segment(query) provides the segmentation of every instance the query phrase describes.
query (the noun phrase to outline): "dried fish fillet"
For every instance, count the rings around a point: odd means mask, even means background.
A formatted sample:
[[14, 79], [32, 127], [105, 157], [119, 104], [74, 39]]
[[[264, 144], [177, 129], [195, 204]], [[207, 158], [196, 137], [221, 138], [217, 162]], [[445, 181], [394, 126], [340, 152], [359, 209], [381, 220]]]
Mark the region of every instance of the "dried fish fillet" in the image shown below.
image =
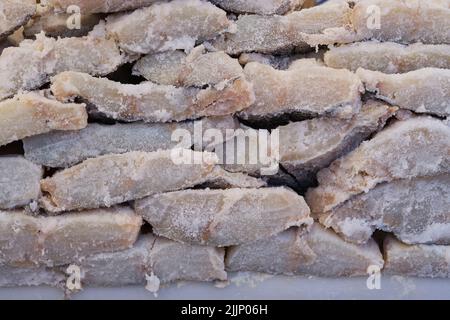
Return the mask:
[[450, 45], [426, 45], [419, 43], [406, 46], [397, 43], [369, 41], [336, 47], [332, 47], [325, 53], [324, 58], [325, 64], [330, 67], [337, 68], [343, 68], [355, 71], [359, 68], [382, 72], [387, 74], [404, 73], [415, 70], [425, 68], [450, 68]]
[[273, 53], [288, 52], [294, 50], [302, 50], [309, 47], [305, 42], [301, 33], [308, 33], [316, 34], [327, 28], [342, 27], [349, 24], [349, 17], [351, 10], [348, 4], [344, 1], [337, 3], [326, 4], [312, 8], [290, 13], [284, 16], [241, 15], [236, 22], [236, 29], [213, 42], [213, 46], [220, 50], [224, 50], [229, 54], [236, 55], [245, 52]]
[[100, 253], [86, 258], [80, 266], [83, 276], [82, 281], [83, 285], [94, 286], [118, 286], [142, 284], [146, 284], [146, 278], [152, 274], [157, 277], [161, 284], [179, 280], [203, 281], [226, 280], [226, 273], [224, 269], [224, 250], [210, 247], [187, 245], [147, 234], [140, 237], [132, 248], [122, 251], [110, 253]]
[[333, 161], [354, 149], [363, 141], [375, 132], [383, 128], [387, 120], [394, 114], [397, 109], [380, 102], [370, 100], [363, 105], [361, 112], [355, 115], [352, 119], [348, 120], [332, 118], [319, 118], [298, 122], [293, 122], [286, 126], [278, 127], [280, 139], [280, 163], [290, 174], [294, 175], [299, 182], [304, 185], [310, 185], [314, 180], [318, 170], [329, 166]]
[[52, 91], [58, 99], [63, 100], [78, 96], [94, 105], [98, 111], [110, 118], [126, 121], [165, 122], [200, 118], [204, 116], [219, 116], [232, 114], [249, 106], [254, 100], [251, 84], [242, 77], [223, 82], [215, 86], [204, 89], [198, 88], [177, 88], [173, 86], [159, 85], [149, 82], [145, 82], [137, 85], [123, 84], [103, 78], [96, 78], [84, 73], [70, 72], [63, 72], [52, 78]]
[[270, 66], [257, 63], [250, 63], [245, 66], [244, 71], [246, 78], [253, 84], [256, 100], [253, 104], [238, 115], [245, 120], [260, 121], [285, 115], [302, 116], [310, 116], [331, 115], [343, 118], [350, 118], [359, 111], [361, 104], [360, 94], [363, 90], [362, 84], [358, 77], [349, 71], [330, 68], [320, 65], [313, 59], [300, 59], [292, 64], [288, 70], [276, 70]]
[[385, 184], [381, 184], [368, 192], [356, 196], [329, 212], [320, 215], [319, 220], [327, 227], [331, 227], [348, 241], [359, 243], [365, 243], [376, 229], [394, 233], [402, 242], [410, 244], [418, 243], [450, 245], [450, 174], [445, 174], [434, 177], [417, 178], [410, 180], [398, 180]]
[[[237, 121], [231, 117], [212, 117], [192, 122], [157, 124], [144, 124], [140, 123], [107, 125], [92, 123], [82, 130], [66, 132], [58, 131], [25, 139], [23, 141], [26, 158], [36, 163], [55, 168], [69, 167], [90, 158], [113, 153], [118, 154], [133, 151], [141, 151], [150, 152], [170, 149], [177, 147], [190, 148], [194, 145], [197, 149], [213, 148], [215, 144], [221, 143], [222, 141], [207, 140], [204, 134], [208, 129], [216, 129], [223, 133], [223, 138], [227, 129], [235, 129], [238, 125]], [[181, 142], [174, 140], [176, 130], [185, 130], [193, 139]], [[193, 133], [199, 127], [200, 137]]]
[[119, 0], [47, 0], [48, 4], [54, 7], [58, 11], [62, 11], [66, 12], [68, 8], [75, 5], [79, 7], [82, 13], [107, 13], [114, 12], [131, 10], [151, 5], [157, 2], [165, 1], [163, 0], [125, 0], [127, 1]]
[[417, 277], [438, 278], [450, 278], [450, 262], [448, 257], [450, 256], [450, 246], [436, 245], [407, 245], [400, 242], [393, 237], [389, 237], [384, 240], [384, 250], [386, 261], [384, 273], [388, 274]]
[[26, 267], [17, 267], [5, 265], [0, 265], [0, 287], [9, 287], [32, 286], [50, 286], [57, 287], [64, 282], [65, 278], [64, 274], [56, 271], [52, 268], [44, 266]]
[[107, 22], [107, 31], [109, 36], [117, 40], [121, 48], [128, 52], [144, 54], [168, 51], [173, 50], [182, 49], [187, 51], [192, 49], [197, 43], [212, 39], [232, 27], [232, 22], [227, 19], [226, 12], [205, 1], [197, 0], [175, 0], [167, 3], [157, 3], [149, 7], [138, 9], [128, 14], [124, 14], [108, 17]]
[[[181, 78], [185, 76], [186, 72], [194, 71], [193, 69], [187, 70], [185, 69], [187, 54], [181, 50], [174, 50], [172, 51], [168, 51], [146, 55], [136, 62], [132, 71], [134, 75], [141, 76], [150, 81], [155, 83], [164, 85], [183, 86], [185, 79]], [[204, 76], [210, 76], [210, 73]]]
[[246, 189], [235, 188], [224, 190], [189, 190], [159, 194], [135, 202], [135, 211], [152, 225], [154, 233], [167, 238], [185, 243], [217, 246], [221, 247], [246, 243], [272, 236], [293, 226], [302, 226], [312, 224], [312, 220], [309, 216], [309, 209], [301, 196], [286, 188], [276, 188]]
[[344, 26], [325, 29], [322, 33], [312, 34], [302, 34], [304, 40], [312, 46], [340, 43], [347, 43], [373, 39], [385, 42], [391, 41], [405, 43], [412, 43], [419, 42], [427, 44], [450, 44], [450, 34], [448, 31], [450, 28], [450, 4], [448, 0], [414, 0], [402, 1], [380, 0], [364, 0], [356, 3], [351, 13], [349, 26]]
[[[450, 2], [447, 0], [422, 0], [402, 1], [380, 0], [367, 0], [356, 3], [352, 13], [352, 26], [356, 30], [358, 39], [377, 39], [381, 41], [393, 41], [409, 43], [418, 42], [434, 44], [450, 44], [450, 34], [448, 31], [450, 28]], [[368, 21], [368, 13], [373, 12], [374, 6], [378, 6], [380, 15], [380, 24], [376, 26], [372, 26]]]
[[25, 40], [21, 42], [19, 47], [12, 47], [4, 49], [0, 58], [0, 76], [3, 80], [0, 84], [0, 100], [14, 95], [20, 90], [32, 90], [38, 88], [44, 84], [49, 80], [49, 76], [68, 70], [90, 73], [94, 75], [103, 75], [108, 74], [116, 70], [118, 66], [124, 62], [124, 58], [121, 54], [114, 41], [92, 35], [80, 38], [67, 38], [59, 39], [49, 38], [42, 34], [36, 35], [36, 40]]
[[442, 121], [428, 117], [417, 117], [403, 121], [399, 121], [380, 132], [372, 139], [363, 143], [355, 150], [343, 157], [333, 162], [330, 167], [319, 171], [318, 175], [319, 187], [309, 190], [306, 196], [307, 201], [313, 213], [321, 213], [326, 212], [356, 195], [370, 190], [380, 183], [401, 179], [407, 179], [450, 173], [450, 127]]
[[189, 87], [201, 87], [207, 85], [216, 85], [226, 80], [238, 78], [243, 76], [243, 71], [237, 59], [232, 58], [222, 51], [212, 52], [205, 52], [203, 46], [197, 47], [188, 55], [181, 51], [169, 51], [145, 56], [136, 63], [133, 68], [133, 73], [137, 75], [141, 75], [150, 81], [160, 84]]
[[41, 166], [36, 165], [20, 156], [2, 156], [0, 159], [0, 209], [11, 209], [13, 208], [27, 205], [34, 201], [38, 200], [40, 193], [40, 186], [39, 182], [43, 174], [43, 170]]
[[87, 124], [87, 113], [84, 104], [73, 104], [75, 103], [64, 104], [55, 100], [46, 98], [35, 92], [20, 94], [11, 99], [0, 102], [0, 146], [23, 138], [56, 130], [75, 130], [84, 128]]
[[202, 281], [227, 280], [224, 263], [225, 250], [221, 248], [217, 248], [205, 246], [188, 245], [180, 243], [163, 238], [157, 237], [151, 253], [151, 257], [153, 273], [160, 279], [162, 283], [166, 283], [179, 280], [194, 281]]
[[257, 0], [211, 0], [211, 2], [229, 12], [240, 13], [251, 13], [263, 15], [282, 15], [294, 10], [301, 8], [305, 0], [263, 0], [265, 1]]
[[[213, 169], [217, 159], [214, 154], [181, 149], [152, 152], [132, 152], [116, 155], [107, 155], [87, 160], [80, 164], [65, 170], [58, 172], [54, 175], [41, 181], [41, 188], [44, 193], [41, 203], [46, 210], [56, 213], [61, 211], [76, 210], [103, 207], [145, 197], [159, 192], [172, 191], [195, 186], [204, 182]], [[182, 155], [176, 152], [183, 151]]]
[[[42, 4], [37, 6], [38, 10], [29, 23], [24, 28], [24, 36], [29, 38], [44, 31], [47, 36], [54, 37], [78, 37], [85, 36], [101, 21], [101, 16], [94, 14], [81, 14], [78, 16], [71, 13], [66, 13], [67, 11], [56, 13], [53, 7], [49, 5], [42, 6]], [[74, 18], [79, 18], [79, 26], [75, 25], [76, 19]]]
[[67, 264], [81, 260], [85, 257], [95, 253], [117, 251], [126, 249], [132, 246], [136, 239], [142, 224], [142, 219], [129, 208], [120, 207], [109, 209], [101, 209], [77, 213], [69, 213], [61, 216], [53, 217], [39, 216], [35, 217], [27, 215], [22, 211], [0, 211], [0, 238], [2, 242], [0, 249], [0, 263], [16, 266], [29, 266], [37, 264], [42, 264], [50, 266]]
[[252, 271], [276, 274], [299, 275], [309, 275], [325, 277], [337, 277], [360, 276], [366, 275], [367, 268], [372, 265], [382, 268], [383, 264], [383, 259], [377, 244], [373, 240], [366, 244], [360, 246], [346, 242], [330, 230], [325, 229], [317, 223], [312, 226], [309, 232], [303, 231], [293, 228], [281, 233], [274, 237], [230, 248], [227, 253], [226, 262], [226, 271]]
[[403, 74], [384, 74], [380, 72], [360, 69], [356, 72], [363, 82], [367, 91], [375, 92], [377, 97], [390, 103], [417, 113], [427, 113], [445, 117], [450, 115], [450, 69], [426, 68], [413, 71]]
[[12, 33], [21, 26], [26, 24], [36, 11], [36, 0], [2, 0], [0, 7], [0, 39]]
[[151, 275], [150, 253], [156, 240], [154, 236], [150, 234], [141, 235], [131, 248], [122, 251], [110, 252], [105, 252], [92, 255], [86, 258], [78, 265], [82, 274], [81, 282], [83, 286], [106, 286], [119, 287], [129, 285], [144, 285], [146, 281], [146, 275]]

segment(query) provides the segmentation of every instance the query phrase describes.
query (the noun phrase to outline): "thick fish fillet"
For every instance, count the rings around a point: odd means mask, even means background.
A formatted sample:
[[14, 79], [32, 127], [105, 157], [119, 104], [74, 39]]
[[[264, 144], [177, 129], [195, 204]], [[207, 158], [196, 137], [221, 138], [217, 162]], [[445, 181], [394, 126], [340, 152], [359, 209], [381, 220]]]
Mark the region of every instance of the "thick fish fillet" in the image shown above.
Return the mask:
[[382, 268], [383, 264], [383, 259], [377, 244], [373, 240], [366, 244], [360, 246], [346, 242], [330, 230], [325, 229], [316, 222], [309, 232], [303, 231], [293, 228], [279, 234], [274, 237], [230, 248], [227, 253], [226, 260], [226, 271], [251, 271], [275, 274], [298, 275], [308, 275], [324, 277], [338, 277], [361, 276], [367, 275], [367, 268], [372, 265]]
[[36, 11], [36, 0], [2, 0], [0, 4], [0, 39], [12, 33], [21, 26], [26, 24]]
[[124, 59], [114, 41], [92, 35], [79, 38], [69, 38], [57, 39], [46, 37], [43, 33], [36, 35], [36, 40], [23, 40], [18, 47], [11, 47], [4, 49], [0, 58], [0, 78], [4, 80], [0, 84], [0, 100], [14, 95], [20, 90], [32, 90], [40, 87], [49, 81], [49, 77], [58, 73], [69, 70], [89, 73], [95, 75], [106, 75], [116, 70], [118, 66], [124, 63]]
[[340, 69], [343, 68], [355, 71], [359, 68], [382, 72], [387, 74], [404, 73], [424, 68], [450, 68], [450, 45], [443, 44], [433, 45], [427, 45], [418, 43], [407, 46], [395, 43], [387, 42], [368, 41], [335, 47], [331, 47], [324, 55], [324, 61], [327, 66]]
[[362, 84], [358, 77], [349, 71], [330, 68], [321, 65], [313, 59], [300, 59], [293, 63], [288, 70], [277, 70], [269, 66], [255, 62], [247, 64], [244, 69], [245, 76], [253, 85], [256, 100], [250, 107], [241, 112], [239, 116], [246, 120], [259, 121], [285, 115], [293, 115], [314, 116], [331, 115], [343, 118], [350, 118], [359, 111], [361, 104], [360, 94], [363, 90]]
[[384, 240], [384, 250], [386, 261], [385, 267], [383, 273], [391, 275], [396, 275], [416, 277], [439, 278], [450, 278], [450, 262], [449, 258], [450, 254], [450, 246], [438, 245], [407, 245], [402, 243], [393, 237], [389, 237]]
[[82, 284], [89, 286], [105, 286], [144, 285], [148, 276], [153, 275], [163, 284], [178, 280], [191, 281], [201, 281], [226, 280], [227, 275], [224, 269], [224, 249], [202, 246], [188, 245], [165, 239], [149, 234], [141, 236], [132, 248], [122, 251], [110, 253], [100, 253], [86, 258], [79, 266], [82, 273]]
[[137, 75], [141, 75], [148, 80], [159, 84], [189, 87], [202, 87], [206, 85], [216, 85], [226, 80], [238, 78], [243, 76], [243, 70], [237, 59], [232, 58], [222, 51], [212, 52], [206, 52], [204, 46], [199, 46], [194, 49], [188, 55], [182, 51], [169, 51], [145, 56], [136, 63], [133, 68], [133, 73]]
[[293, 122], [285, 126], [278, 126], [280, 138], [280, 163], [290, 174], [294, 175], [299, 182], [305, 185], [311, 185], [318, 170], [328, 167], [333, 161], [356, 148], [359, 144], [375, 132], [382, 129], [389, 118], [394, 115], [397, 108], [388, 106], [385, 104], [374, 100], [370, 100], [363, 105], [359, 113], [349, 120], [323, 117], [299, 122]]
[[350, 14], [350, 24], [346, 26], [337, 27], [325, 29], [321, 34], [312, 34], [303, 33], [302, 35], [305, 41], [312, 46], [340, 43], [348, 43], [366, 40], [377, 40], [385, 42], [413, 43], [420, 42], [426, 44], [450, 44], [450, 18], [450, 0], [407, 0], [403, 1], [381, 0], [364, 0], [356, 3]]
[[188, 51], [192, 49], [197, 43], [212, 39], [232, 27], [233, 23], [227, 19], [226, 12], [205, 1], [199, 0], [174, 0], [166, 3], [158, 3], [148, 7], [139, 9], [127, 14], [121, 14], [113, 16], [109, 16], [107, 20], [107, 32], [110, 37], [116, 39], [122, 49], [128, 52], [134, 53], [145, 54], [181, 49]]
[[84, 104], [79, 104], [71, 103], [65, 104], [55, 100], [47, 98], [35, 92], [29, 93], [19, 94], [11, 99], [5, 100], [0, 102], [0, 146], [18, 140], [31, 136], [49, 132], [53, 130], [75, 130], [87, 127], [87, 113]]
[[0, 209], [11, 209], [17, 207], [28, 205], [33, 201], [37, 201], [40, 195], [40, 185], [39, 183], [43, 175], [43, 168], [25, 159], [21, 156], [0, 156]]
[[427, 117], [417, 117], [402, 121], [398, 121], [377, 134], [371, 140], [364, 142], [355, 150], [343, 157], [333, 162], [330, 167], [319, 171], [318, 176], [319, 186], [314, 189], [309, 189], [305, 198], [313, 213], [322, 213], [330, 210], [354, 196], [369, 191], [379, 184], [400, 179], [407, 179], [445, 174], [450, 173], [450, 127], [443, 121]]
[[330, 211], [319, 216], [320, 222], [327, 227], [331, 227], [348, 241], [359, 243], [365, 243], [376, 229], [394, 233], [402, 242], [412, 244], [417, 243], [450, 245], [450, 174], [444, 174], [435, 177], [417, 178], [410, 180], [398, 180], [385, 184], [381, 184], [368, 192], [353, 197], [346, 202]]
[[76, 262], [91, 254], [123, 250], [131, 247], [136, 240], [142, 223], [141, 217], [135, 214], [132, 209], [124, 207], [118, 207], [109, 209], [101, 209], [76, 213], [68, 213], [57, 217], [35, 216], [26, 215], [24, 211], [0, 211], [0, 241], [2, 245], [0, 249], [0, 264], [7, 264], [13, 266], [29, 266], [41, 264], [51, 266], [62, 265]]
[[[85, 129], [69, 132], [57, 131], [25, 139], [23, 141], [26, 158], [36, 163], [55, 168], [69, 167], [90, 158], [113, 153], [118, 154], [133, 151], [141, 151], [150, 152], [170, 149], [177, 147], [190, 148], [194, 145], [197, 149], [210, 149], [222, 141], [207, 140], [204, 134], [209, 129], [216, 129], [221, 131], [224, 138], [227, 129], [232, 130], [239, 126], [236, 120], [229, 116], [224, 117], [211, 117], [195, 121], [177, 123], [151, 124], [136, 123], [107, 125], [95, 123], [90, 123]], [[185, 130], [192, 138], [185, 142], [176, 140], [176, 130]], [[194, 134], [196, 127], [201, 125], [200, 138]]]
[[[171, 150], [152, 152], [132, 152], [115, 155], [106, 155], [84, 161], [80, 164], [56, 173], [52, 176], [41, 181], [41, 188], [44, 194], [40, 204], [50, 212], [58, 212], [103, 207], [109, 207], [116, 204], [145, 197], [160, 192], [173, 191], [191, 187], [206, 182], [208, 176], [212, 171], [217, 160], [214, 154], [181, 149], [176, 151]], [[175, 163], [184, 159], [187, 163]], [[183, 151], [178, 159], [178, 151]]]
[[0, 265], [0, 287], [44, 286], [60, 287], [65, 280], [64, 274], [56, 271], [52, 268], [44, 266], [26, 267], [19, 267], [4, 265]]
[[366, 70], [360, 68], [356, 72], [363, 82], [367, 91], [376, 92], [376, 97], [404, 109], [410, 110], [419, 113], [427, 113], [443, 117], [450, 116], [450, 69], [426, 68], [413, 71], [403, 74], [384, 74], [380, 72]]
[[101, 113], [110, 118], [129, 122], [142, 120], [146, 122], [161, 122], [180, 121], [200, 118], [206, 116], [218, 116], [229, 115], [246, 108], [252, 104], [254, 100], [251, 84], [242, 77], [222, 82], [220, 84], [203, 89], [199, 88], [178, 88], [166, 85], [159, 85], [149, 82], [145, 82], [135, 85], [118, 83], [104, 78], [96, 78], [84, 73], [72, 72], [63, 72], [52, 78], [52, 91], [58, 99], [64, 100], [78, 96], [93, 105]]
[[290, 13], [284, 16], [240, 15], [236, 23], [236, 29], [213, 41], [213, 46], [220, 50], [224, 50], [229, 54], [236, 55], [245, 52], [276, 53], [282, 53], [289, 52], [293, 50], [303, 50], [311, 48], [305, 42], [302, 33], [313, 34], [320, 33], [323, 29], [342, 27], [349, 24], [349, 18], [351, 11], [350, 7], [344, 0], [338, 3], [326, 4], [319, 6]]
[[[86, 36], [101, 20], [101, 15], [95, 14], [81, 14], [81, 15], [70, 13], [66, 13], [66, 11], [57, 13], [52, 6], [40, 4], [36, 13], [28, 24], [24, 26], [23, 33], [25, 37], [31, 38], [43, 31], [45, 32], [46, 36], [53, 37], [77, 37]], [[77, 18], [79, 18], [79, 28], [74, 24], [77, 22]]]
[[154, 233], [167, 238], [185, 243], [218, 246], [224, 246], [237, 245], [269, 237], [274, 235], [293, 226], [306, 226], [312, 224], [312, 220], [309, 216], [309, 209], [301, 196], [290, 190], [283, 188], [242, 189], [237, 188], [224, 190], [189, 190], [158, 194], [135, 202], [135, 211], [152, 225]]

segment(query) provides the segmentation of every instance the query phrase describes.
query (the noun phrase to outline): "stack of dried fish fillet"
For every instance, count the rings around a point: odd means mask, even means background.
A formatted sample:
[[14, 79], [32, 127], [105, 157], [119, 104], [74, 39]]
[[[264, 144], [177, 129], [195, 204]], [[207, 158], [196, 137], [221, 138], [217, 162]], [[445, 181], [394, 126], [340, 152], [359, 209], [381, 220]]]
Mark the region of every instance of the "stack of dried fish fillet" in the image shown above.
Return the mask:
[[174, 280], [227, 281], [227, 272], [248, 271], [276, 274], [333, 277], [365, 276], [373, 266], [388, 274], [427, 277], [450, 277], [450, 35], [450, 0], [387, 0], [331, 1], [311, 8], [304, 0], [225, 1], [185, 0], [160, 1], [148, 0], [64, 0], [34, 1], [0, 0], [0, 206], [0, 286], [52, 285], [63, 288], [76, 269], [82, 286], [146, 285], [151, 292]]

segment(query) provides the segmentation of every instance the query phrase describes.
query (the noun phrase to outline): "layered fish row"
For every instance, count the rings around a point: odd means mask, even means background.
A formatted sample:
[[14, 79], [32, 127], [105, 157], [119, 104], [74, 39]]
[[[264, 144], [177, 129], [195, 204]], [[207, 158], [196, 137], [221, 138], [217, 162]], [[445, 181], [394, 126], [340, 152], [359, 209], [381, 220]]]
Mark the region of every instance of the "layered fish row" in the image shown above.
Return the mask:
[[[231, 1], [177, 0], [170, 1], [50, 0], [44, 5], [29, 1], [4, 0], [0, 9], [0, 53], [0, 286], [65, 285], [70, 265], [80, 268], [83, 286], [147, 285], [152, 290], [174, 281], [226, 281], [228, 272], [248, 271], [274, 274], [337, 277], [365, 276], [374, 266], [386, 274], [425, 277], [450, 277], [450, 46], [450, 0], [389, 1], [385, 0], [333, 1], [309, 8], [303, 0]], [[81, 13], [75, 17], [67, 9], [75, 4]], [[79, 17], [80, 28], [68, 28]]]

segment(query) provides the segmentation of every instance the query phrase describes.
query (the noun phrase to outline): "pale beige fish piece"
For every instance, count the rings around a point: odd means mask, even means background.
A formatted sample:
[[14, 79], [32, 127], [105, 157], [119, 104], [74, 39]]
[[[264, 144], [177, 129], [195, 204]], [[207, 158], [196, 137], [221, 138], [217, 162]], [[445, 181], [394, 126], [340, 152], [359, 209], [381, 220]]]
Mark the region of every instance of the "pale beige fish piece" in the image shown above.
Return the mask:
[[224, 270], [224, 249], [202, 246], [188, 245], [165, 239], [150, 234], [140, 235], [140, 237], [132, 248], [117, 252], [96, 254], [88, 257], [79, 265], [82, 275], [82, 284], [89, 286], [106, 286], [145, 285], [148, 277], [152, 275], [162, 284], [179, 280], [190, 281], [201, 281], [226, 280], [227, 276]]
[[387, 237], [384, 241], [384, 252], [386, 261], [383, 273], [390, 275], [395, 275], [415, 277], [438, 278], [450, 278], [450, 262], [449, 258], [450, 254], [450, 246], [438, 245], [408, 245], [402, 243], [393, 237]]
[[273, 118], [287, 116], [297, 117], [304, 116], [315, 116], [330, 115], [342, 118], [350, 118], [359, 111], [361, 104], [360, 94], [363, 90], [362, 83], [356, 75], [347, 70], [340, 70], [322, 66], [313, 59], [300, 59], [293, 63], [288, 70], [276, 70], [270, 66], [257, 63], [250, 63], [245, 66], [244, 71], [246, 77], [253, 85], [256, 100], [250, 107], [239, 113], [240, 117], [246, 120], [257, 121], [262, 121]]
[[[356, 30], [358, 38], [367, 39], [377, 39], [381, 41], [390, 41], [408, 43], [419, 42], [433, 44], [450, 44], [450, 0], [416, 0], [402, 1], [380, 0], [367, 0], [358, 2], [353, 9], [352, 14], [352, 26]], [[374, 12], [373, 7], [378, 6], [380, 14], [380, 24], [374, 27], [368, 21], [368, 12]]]
[[[31, 20], [24, 28], [24, 35], [29, 38], [34, 36], [42, 31], [44, 31], [47, 36], [54, 37], [78, 37], [85, 36], [101, 21], [101, 16], [94, 14], [84, 14], [62, 12], [56, 12], [52, 6], [48, 5], [44, 5], [38, 5], [38, 10]], [[79, 25], [77, 25], [78, 21], [79, 18]]]
[[142, 215], [146, 221], [152, 225], [154, 233], [167, 238], [184, 243], [217, 246], [221, 247], [241, 244], [263, 239], [272, 236], [293, 226], [309, 226], [313, 221], [309, 216], [310, 211], [303, 198], [289, 189], [280, 187], [276, 188], [247, 189], [237, 188], [222, 190], [187, 190], [175, 192], [158, 194], [135, 202], [136, 213]]
[[55, 270], [55, 269], [44, 266], [25, 267], [4, 265], [0, 265], [0, 287], [16, 287], [45, 286], [60, 287], [66, 279], [64, 274]]
[[368, 100], [363, 106], [360, 112], [350, 120], [324, 117], [298, 122], [293, 122], [285, 126], [278, 127], [280, 140], [280, 164], [290, 173], [295, 176], [298, 181], [304, 185], [311, 185], [318, 170], [329, 166], [331, 162], [354, 149], [372, 134], [383, 128], [387, 120], [394, 115], [397, 108], [388, 106], [384, 103], [372, 100]]
[[42, 216], [30, 216], [21, 211], [0, 211], [0, 237], [2, 244], [0, 248], [0, 263], [16, 266], [28, 266], [40, 264], [52, 266], [74, 263], [81, 260], [85, 257], [95, 253], [125, 250], [133, 245], [138, 235], [142, 222], [142, 218], [134, 213], [132, 209], [124, 207], [119, 207], [108, 209], [101, 209], [76, 213], [69, 213], [59, 216], [52, 217]]
[[84, 128], [87, 124], [87, 113], [84, 104], [69, 103], [65, 104], [55, 100], [47, 98], [35, 92], [20, 94], [11, 99], [5, 100], [0, 102], [0, 145], [4, 145], [23, 138], [56, 130], [75, 130]]
[[429, 44], [450, 44], [450, 34], [448, 31], [450, 28], [450, 4], [449, 0], [413, 0], [403, 1], [381, 0], [366, 0], [357, 2], [351, 12], [350, 23], [348, 26], [344, 26], [325, 29], [322, 33], [312, 34], [302, 33], [304, 40], [312, 46], [340, 43], [347, 43], [368, 40], [377, 40], [385, 42], [413, 43], [418, 42]]
[[402, 242], [412, 244], [417, 243], [450, 245], [450, 174], [444, 174], [440, 176], [410, 179], [398, 180], [385, 184], [380, 184], [368, 192], [353, 197], [341, 205], [326, 213], [319, 215], [320, 222], [327, 227], [331, 227], [348, 241], [359, 243], [364, 243], [371, 237], [373, 232], [378, 229], [388, 232], [393, 232]]
[[324, 56], [324, 61], [327, 66], [340, 69], [343, 68], [355, 71], [359, 68], [382, 72], [387, 74], [404, 73], [415, 70], [425, 68], [450, 68], [450, 45], [443, 44], [439, 45], [426, 45], [418, 43], [407, 46], [391, 42], [387, 42], [367, 41], [337, 47], [331, 46]]
[[386, 74], [379, 72], [366, 70], [360, 68], [356, 72], [363, 82], [367, 91], [375, 92], [377, 98], [384, 100], [401, 108], [410, 110], [419, 113], [427, 113], [445, 117], [450, 115], [450, 69], [426, 68], [417, 70], [402, 74]]
[[400, 179], [407, 179], [445, 174], [450, 172], [450, 127], [440, 120], [429, 117], [417, 117], [402, 121], [398, 121], [377, 134], [370, 140], [362, 143], [357, 149], [335, 161], [327, 168], [318, 172], [319, 187], [308, 190], [306, 197], [308, 203], [313, 213], [322, 213], [330, 210], [354, 196], [372, 189], [379, 184]]
[[150, 275], [152, 271], [150, 260], [150, 253], [155, 243], [156, 239], [152, 234], [147, 234], [140, 236], [131, 248], [125, 250], [113, 252], [103, 252], [86, 257], [81, 263], [76, 265], [80, 268], [81, 274], [81, 284], [84, 286], [105, 287], [103, 286], [116, 287], [120, 287], [130, 285], [145, 285], [146, 281], [146, 275]]
[[41, 166], [36, 165], [20, 156], [0, 156], [0, 209], [10, 209], [27, 205], [33, 201], [37, 201], [40, 195], [40, 185], [39, 183], [43, 175], [43, 170]]
[[2, 0], [0, 7], [0, 38], [7, 36], [23, 25], [25, 25], [28, 21], [34, 14], [36, 10], [36, 0]]
[[[56, 168], [69, 167], [90, 158], [113, 153], [118, 154], [133, 151], [141, 151], [150, 152], [171, 149], [177, 147], [190, 148], [195, 145], [196, 150], [212, 149], [223, 140], [209, 139], [203, 134], [210, 129], [217, 129], [224, 141], [226, 137], [226, 129], [231, 130], [238, 127], [237, 120], [230, 116], [224, 117], [212, 117], [199, 120], [178, 123], [150, 124], [137, 123], [108, 125], [95, 123], [90, 123], [85, 129], [74, 131], [57, 131], [24, 139], [23, 143], [26, 158], [38, 164]], [[177, 130], [188, 135], [189, 139], [185, 141], [178, 141]], [[195, 135], [196, 129], [200, 134]]]
[[229, 115], [244, 109], [253, 103], [254, 96], [251, 84], [242, 77], [224, 81], [215, 86], [211, 86], [205, 89], [197, 88], [177, 88], [173, 86], [155, 84], [151, 82], [145, 82], [135, 85], [118, 83], [104, 78], [96, 78], [85, 73], [71, 72], [63, 72], [52, 78], [51, 90], [59, 100], [65, 100], [75, 97], [80, 97], [94, 106], [101, 113], [110, 118], [131, 122], [142, 120], [146, 122], [167, 122], [201, 118], [205, 116], [218, 116]]
[[161, 283], [167, 283], [179, 280], [192, 281], [202, 281], [227, 280], [227, 275], [224, 264], [225, 252], [224, 248], [218, 248], [205, 246], [184, 244], [166, 239], [161, 237], [156, 237], [156, 241], [151, 252], [151, 262], [153, 273], [160, 279]]
[[276, 53], [280, 53], [289, 52], [293, 50], [302, 50], [309, 49], [309, 45], [305, 43], [302, 33], [313, 34], [319, 33], [324, 29], [336, 27], [342, 27], [349, 24], [351, 10], [348, 4], [344, 1], [337, 3], [327, 4], [290, 13], [284, 16], [240, 15], [236, 23], [236, 28], [233, 32], [227, 33], [213, 42], [212, 45], [218, 49], [223, 50], [230, 54], [235, 55], [245, 52]]
[[367, 275], [367, 268], [372, 265], [383, 268], [383, 257], [374, 239], [364, 245], [356, 245], [345, 241], [331, 231], [315, 223], [309, 231], [293, 228], [279, 234], [274, 237], [230, 248], [227, 253], [226, 262], [226, 271], [253, 271], [273, 274], [304, 275], [326, 277], [339, 277], [362, 276]]
[[234, 24], [226, 17], [226, 12], [210, 3], [202, 0], [176, 0], [166, 3], [157, 3], [149, 7], [138, 9], [130, 13], [117, 15], [108, 17], [107, 22], [107, 32], [109, 36], [117, 40], [121, 48], [128, 52], [143, 54], [161, 52], [180, 49], [187, 50], [191, 50], [197, 43], [212, 39], [231, 28]]
[[0, 100], [14, 95], [20, 90], [32, 90], [40, 87], [49, 81], [49, 76], [68, 70], [90, 73], [94, 75], [106, 75], [116, 70], [118, 66], [124, 62], [124, 58], [113, 40], [108, 40], [102, 37], [90, 36], [78, 38], [70, 38], [56, 39], [47, 37], [42, 33], [37, 35], [36, 40], [25, 40], [21, 42], [19, 47], [12, 47], [4, 49], [0, 58], [0, 76], [3, 80], [0, 84]]
[[186, 80], [180, 78], [185, 75], [186, 71], [189, 73], [189, 70], [186, 70], [186, 57], [189, 56], [183, 50], [172, 50], [163, 52], [145, 55], [134, 64], [132, 71], [134, 75], [141, 76], [148, 80], [158, 84], [179, 86], [183, 86], [183, 81]]
[[47, 211], [55, 213], [65, 211], [104, 207], [109, 207], [116, 204], [145, 197], [160, 192], [173, 191], [191, 187], [206, 182], [208, 175], [213, 169], [217, 159], [214, 154], [206, 152], [196, 152], [185, 149], [175, 149], [155, 152], [132, 152], [121, 154], [106, 155], [84, 161], [80, 164], [56, 173], [52, 176], [41, 181], [41, 188], [44, 194], [41, 200], [41, 204]]
[[133, 10], [139, 8], [149, 6], [157, 2], [161, 2], [166, 0], [98, 0], [47, 0], [48, 4], [54, 7], [58, 11], [62, 11], [66, 12], [72, 6], [79, 6], [81, 13], [108, 13], [113, 12]]
[[136, 63], [133, 68], [133, 73], [137, 75], [141, 75], [150, 81], [160, 84], [187, 87], [201, 87], [207, 85], [216, 85], [226, 80], [238, 78], [243, 76], [243, 71], [237, 59], [232, 58], [222, 51], [212, 52], [205, 52], [204, 46], [200, 46], [192, 50], [190, 54], [186, 55], [183, 51], [169, 51], [145, 56]]
[[301, 8], [304, 2], [304, 0], [238, 0], [211, 0], [211, 2], [229, 12], [240, 13], [251, 13], [263, 15], [282, 15], [287, 13]]

